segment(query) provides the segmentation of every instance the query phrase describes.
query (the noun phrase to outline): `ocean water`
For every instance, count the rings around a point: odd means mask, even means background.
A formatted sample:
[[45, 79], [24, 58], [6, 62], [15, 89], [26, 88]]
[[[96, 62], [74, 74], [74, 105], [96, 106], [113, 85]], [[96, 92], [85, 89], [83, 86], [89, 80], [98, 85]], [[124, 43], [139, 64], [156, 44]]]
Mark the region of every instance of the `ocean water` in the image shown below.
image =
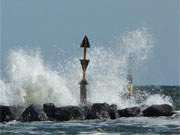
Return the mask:
[[[168, 134], [166, 135], [180, 134], [180, 118], [179, 114], [180, 106], [179, 93], [180, 91], [178, 86], [136, 86], [132, 98], [127, 98], [127, 86], [128, 82], [127, 77], [130, 68], [133, 74], [134, 73], [148, 62], [153, 50], [153, 35], [145, 28], [139, 28], [135, 30], [126, 32], [118, 39], [109, 47], [105, 47], [100, 45], [94, 45], [89, 51], [88, 57], [91, 59], [88, 69], [88, 101], [92, 103], [99, 102], [106, 102], [110, 104], [117, 104], [119, 109], [142, 105], [163, 104], [165, 103], [176, 107], [177, 115], [170, 117], [148, 118], [144, 117], [134, 118], [120, 118], [116, 120], [101, 120], [57, 122], [41, 122], [23, 123], [15, 121], [9, 122], [4, 124], [0, 123], [0, 134], [21, 134], [25, 135], [30, 134], [108, 134], [146, 134]], [[79, 61], [80, 56], [73, 56], [73, 59], [69, 60], [70, 59], [59, 61], [57, 68], [53, 68], [45, 62], [40, 50], [35, 48], [33, 49], [15, 48], [17, 49], [10, 50], [7, 56], [6, 65], [4, 69], [5, 73], [1, 73], [0, 86], [0, 105], [23, 105], [27, 106], [31, 104], [40, 104], [52, 102], [58, 106], [73, 105], [79, 105], [79, 83], [82, 78], [82, 73]], [[130, 64], [129, 60], [130, 55], [132, 59]]]
[[43, 122], [36, 122], [24, 123], [16, 121], [12, 121], [7, 123], [0, 123], [0, 135], [15, 135], [13, 134], [22, 135], [40, 135], [38, 134], [47, 135], [57, 135], [61, 134], [78, 135], [83, 135], [87, 134], [92, 135], [180, 135], [180, 87], [174, 86], [137, 86], [136, 89], [139, 90], [151, 91], [151, 93], [156, 93], [162, 94], [162, 93], [169, 97], [173, 96], [172, 99], [172, 104], [175, 106], [176, 110], [176, 115], [170, 116], [172, 117], [135, 117], [127, 118], [123, 117], [115, 120], [86, 120], [80, 121], [54, 122], [49, 121]]

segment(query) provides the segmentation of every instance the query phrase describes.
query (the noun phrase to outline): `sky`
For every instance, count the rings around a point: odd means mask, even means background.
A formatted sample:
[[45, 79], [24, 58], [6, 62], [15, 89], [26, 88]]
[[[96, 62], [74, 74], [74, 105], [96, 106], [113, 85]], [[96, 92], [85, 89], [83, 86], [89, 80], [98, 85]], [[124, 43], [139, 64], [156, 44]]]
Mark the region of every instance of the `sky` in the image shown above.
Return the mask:
[[117, 36], [126, 31], [135, 29], [144, 26], [148, 28], [152, 32], [155, 41], [154, 45], [153, 54], [146, 64], [146, 68], [142, 69], [138, 76], [135, 77], [135, 84], [142, 85], [180, 85], [180, 44], [179, 40], [180, 22], [179, 18], [180, 14], [180, 4], [179, 0], [0, 0], [0, 9], [1, 7], [0, 16], [0, 44], [1, 48], [0, 52], [1, 58], [1, 69], [4, 70], [5, 60], [8, 54], [9, 50], [20, 47], [27, 48], [39, 48], [42, 50], [45, 61], [55, 65], [59, 58], [57, 57], [58, 53], [65, 53], [61, 58], [66, 60], [66, 55], [71, 55], [77, 51], [76, 46], [80, 44], [84, 34], [87, 33], [92, 46], [98, 42], [107, 43], [111, 41]]

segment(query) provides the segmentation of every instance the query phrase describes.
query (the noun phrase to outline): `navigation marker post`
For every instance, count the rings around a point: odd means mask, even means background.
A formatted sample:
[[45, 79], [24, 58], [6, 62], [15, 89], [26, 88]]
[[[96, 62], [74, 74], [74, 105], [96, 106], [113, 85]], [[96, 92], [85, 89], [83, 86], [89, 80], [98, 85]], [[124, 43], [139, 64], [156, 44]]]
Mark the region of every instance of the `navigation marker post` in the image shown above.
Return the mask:
[[83, 78], [80, 83], [80, 103], [83, 104], [87, 104], [87, 87], [88, 83], [86, 77], [86, 70], [90, 61], [91, 60], [87, 59], [87, 48], [91, 48], [90, 47], [89, 41], [87, 36], [85, 35], [80, 47], [83, 48], [84, 48], [84, 54], [83, 59], [80, 59], [80, 61], [82, 68], [83, 74]]
[[133, 95], [133, 79], [132, 66], [132, 58], [133, 60], [132, 55], [130, 55], [128, 59], [129, 61], [129, 67], [127, 79], [128, 81], [128, 95], [129, 97]]

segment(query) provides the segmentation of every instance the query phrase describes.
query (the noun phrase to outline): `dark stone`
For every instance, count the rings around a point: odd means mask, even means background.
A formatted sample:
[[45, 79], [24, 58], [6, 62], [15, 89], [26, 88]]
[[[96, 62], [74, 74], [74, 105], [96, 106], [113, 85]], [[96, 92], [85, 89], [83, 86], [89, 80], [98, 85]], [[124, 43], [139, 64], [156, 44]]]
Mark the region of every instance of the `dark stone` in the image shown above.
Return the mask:
[[110, 106], [109, 115], [111, 119], [117, 119], [119, 116], [117, 108], [117, 105], [113, 104]]
[[149, 107], [150, 106], [145, 105], [141, 105], [139, 108], [140, 108], [140, 112], [139, 116], [143, 116], [143, 111]]
[[143, 116], [150, 117], [165, 116], [170, 116], [174, 114], [175, 114], [174, 108], [171, 106], [167, 104], [163, 104], [161, 105], [153, 105], [147, 108], [143, 111]]
[[92, 105], [91, 109], [88, 113], [86, 119], [105, 119], [110, 118], [109, 114], [110, 106], [106, 103], [96, 103]]
[[10, 107], [12, 112], [15, 119], [15, 120], [19, 120], [21, 116], [21, 115], [24, 111], [26, 109], [25, 106], [13, 106], [11, 107]]
[[47, 114], [49, 120], [65, 121], [72, 120], [77, 120], [84, 119], [87, 114], [88, 110], [89, 112], [89, 107], [87, 106], [78, 107], [76, 106], [69, 106], [61, 107], [57, 108], [53, 103], [46, 103], [48, 104], [44, 104], [43, 107], [44, 112]]
[[24, 122], [39, 121], [43, 121], [47, 120], [47, 116], [43, 110], [42, 106], [38, 105], [35, 105], [33, 104], [31, 105], [27, 108], [25, 110], [22, 114], [20, 118], [20, 121]]
[[43, 105], [43, 109], [44, 111], [47, 115], [49, 120], [55, 120], [55, 114], [56, 108], [54, 104], [52, 103], [47, 103]]
[[122, 117], [136, 117], [140, 115], [141, 109], [138, 107], [131, 107], [133, 108], [128, 108], [120, 110], [118, 110], [119, 116]]
[[91, 105], [87, 105], [83, 106], [80, 106], [83, 116], [83, 119], [85, 119], [90, 111], [91, 109]]
[[170, 116], [176, 113], [173, 107], [169, 105], [165, 104], [160, 105], [144, 106], [128, 108], [120, 110], [117, 110], [117, 105], [114, 104], [110, 106], [106, 103], [96, 103], [92, 105], [88, 105], [77, 107], [79, 106], [72, 106], [58, 107], [58, 108], [52, 103], [47, 103], [43, 105], [43, 107], [39, 105], [31, 105], [27, 108], [25, 110], [25, 107], [21, 106], [0, 106], [0, 122], [7, 122], [13, 120], [19, 120], [23, 122], [40, 121], [48, 120], [65, 121], [72, 120], [93, 119], [107, 119], [112, 118], [110, 119], [115, 119], [119, 117], [131, 117], [144, 116], [151, 117], [166, 116]]
[[0, 122], [7, 122], [15, 119], [14, 115], [13, 114], [12, 110], [10, 106], [0, 106]]
[[80, 108], [81, 107], [73, 106], [66, 106], [64, 107], [60, 107], [55, 109], [55, 119], [58, 121], [62, 121], [75, 120], [79, 120], [83, 119], [83, 114]]

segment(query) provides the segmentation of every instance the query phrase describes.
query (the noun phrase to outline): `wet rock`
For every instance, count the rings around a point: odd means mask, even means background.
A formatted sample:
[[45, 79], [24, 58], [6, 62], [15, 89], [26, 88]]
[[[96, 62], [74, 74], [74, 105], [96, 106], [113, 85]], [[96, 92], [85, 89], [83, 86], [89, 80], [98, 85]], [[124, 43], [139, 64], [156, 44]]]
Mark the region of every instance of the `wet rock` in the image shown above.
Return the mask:
[[0, 106], [0, 122], [7, 122], [15, 119], [14, 115], [13, 114], [12, 110], [10, 106]]
[[47, 117], [47, 116], [43, 110], [42, 106], [38, 105], [35, 105], [33, 104], [31, 105], [27, 108], [25, 110], [22, 114], [20, 118], [20, 121], [24, 122], [39, 121], [43, 121], [48, 120]]
[[175, 112], [174, 108], [172, 106], [165, 104], [160, 105], [144, 106], [128, 108], [120, 110], [117, 110], [117, 105], [114, 104], [109, 106], [107, 103], [96, 103], [91, 105], [91, 104], [83, 106], [77, 107], [79, 106], [73, 106], [57, 107], [52, 103], [47, 103], [43, 105], [43, 107], [39, 105], [31, 105], [27, 108], [26, 108], [22, 106], [0, 106], [0, 122], [7, 122], [13, 120], [19, 120], [23, 122], [40, 121], [48, 120], [57, 121], [79, 120], [88, 119], [115, 119], [119, 117], [130, 117], [145, 116], [149, 117], [160, 116], [170, 116], [174, 114]]
[[109, 114], [110, 106], [106, 103], [97, 103], [93, 104], [90, 110], [87, 115], [86, 119], [109, 119], [110, 118]]
[[91, 109], [91, 105], [87, 105], [83, 106], [80, 106], [83, 116], [83, 119], [85, 119], [90, 111]]
[[117, 105], [113, 104], [110, 106], [109, 115], [111, 119], [115, 119], [119, 117], [118, 110], [117, 109]]
[[26, 109], [25, 106], [13, 106], [11, 107], [10, 107], [12, 112], [15, 119], [15, 120], [19, 120], [21, 116], [21, 115], [24, 111]]
[[176, 113], [175, 112], [175, 111], [173, 107], [167, 104], [164, 104], [160, 105], [153, 105], [149, 107], [146, 108], [143, 112], [143, 116], [150, 117], [165, 116], [170, 116]]
[[81, 107], [73, 106], [67, 106], [63, 107], [60, 107], [55, 109], [55, 119], [58, 121], [62, 121], [75, 120], [79, 120], [83, 119], [83, 113], [81, 109], [79, 108]]
[[142, 110], [138, 107], [131, 107], [133, 108], [128, 108], [120, 110], [118, 110], [119, 116], [122, 117], [136, 117], [140, 115], [141, 111]]
[[52, 103], [47, 103], [43, 105], [43, 109], [45, 113], [46, 113], [49, 120], [55, 120], [55, 116], [56, 118], [55, 114], [56, 108], [54, 104]]
[[73, 120], [77, 120], [84, 119], [89, 109], [89, 107], [85, 106], [81, 107], [75, 106], [69, 106], [61, 107], [57, 107], [52, 103], [47, 103], [43, 105], [43, 109], [44, 111], [47, 115], [49, 120], [64, 121]]
[[138, 116], [140, 117], [143, 116], [143, 111], [149, 107], [150, 106], [145, 105], [141, 105], [140, 107], [139, 105], [140, 111], [140, 112]]

